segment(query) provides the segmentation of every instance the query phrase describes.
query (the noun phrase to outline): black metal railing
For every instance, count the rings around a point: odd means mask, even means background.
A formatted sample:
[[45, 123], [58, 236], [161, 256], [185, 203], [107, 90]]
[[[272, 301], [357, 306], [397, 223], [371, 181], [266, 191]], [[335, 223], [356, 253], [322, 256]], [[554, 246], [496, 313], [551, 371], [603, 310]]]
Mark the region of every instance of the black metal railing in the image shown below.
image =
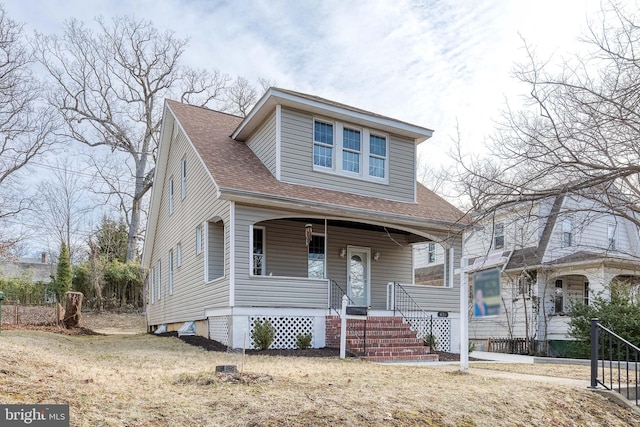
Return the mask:
[[[392, 291], [393, 293], [393, 308], [394, 314], [398, 312], [417, 334], [418, 338], [426, 338], [430, 333], [433, 338], [432, 326], [433, 322], [432, 316], [425, 311], [411, 296], [401, 284], [394, 282]], [[426, 325], [430, 325], [431, 332], [425, 328]]]
[[616, 391], [639, 406], [639, 388], [638, 384], [639, 376], [639, 363], [640, 348], [624, 339], [599, 323], [597, 319], [591, 319], [591, 388], [596, 388], [600, 385], [608, 390]]
[[341, 316], [342, 300], [345, 295], [347, 295], [349, 305], [355, 304], [347, 294], [346, 290], [342, 287], [335, 281], [330, 279], [329, 298], [329, 308], [334, 310], [339, 316]]

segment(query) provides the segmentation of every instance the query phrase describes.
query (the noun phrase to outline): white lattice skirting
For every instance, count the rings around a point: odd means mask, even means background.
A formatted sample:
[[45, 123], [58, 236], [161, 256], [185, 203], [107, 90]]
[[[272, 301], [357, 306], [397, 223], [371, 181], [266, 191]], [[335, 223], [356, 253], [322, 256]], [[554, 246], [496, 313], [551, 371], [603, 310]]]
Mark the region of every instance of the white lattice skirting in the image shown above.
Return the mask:
[[[257, 321], [263, 322], [268, 321], [274, 326], [276, 333], [272, 344], [269, 348], [276, 349], [296, 349], [296, 337], [300, 334], [304, 335], [313, 333], [314, 329], [314, 317], [296, 316], [289, 317], [275, 316], [249, 316], [251, 336]], [[250, 344], [252, 348], [256, 348], [252, 338]], [[313, 336], [312, 347], [317, 337]]]
[[409, 318], [408, 321], [411, 326], [411, 329], [417, 333], [418, 338], [424, 338], [432, 333], [435, 338], [437, 343], [437, 351], [450, 352], [451, 350], [451, 321], [447, 318], [433, 318], [433, 319], [427, 318]]
[[209, 334], [210, 339], [217, 341], [225, 345], [230, 346], [230, 336], [231, 316], [217, 316], [208, 318]]

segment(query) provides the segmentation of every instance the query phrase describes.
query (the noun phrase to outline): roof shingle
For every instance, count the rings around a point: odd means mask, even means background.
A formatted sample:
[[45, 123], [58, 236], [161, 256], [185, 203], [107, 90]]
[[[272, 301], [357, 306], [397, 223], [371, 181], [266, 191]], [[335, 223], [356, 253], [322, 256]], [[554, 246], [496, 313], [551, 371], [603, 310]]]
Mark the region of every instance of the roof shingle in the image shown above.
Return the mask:
[[336, 191], [291, 184], [277, 180], [245, 143], [234, 140], [230, 136], [241, 122], [242, 118], [200, 107], [192, 106], [169, 100], [167, 104], [184, 130], [213, 177], [221, 192], [234, 191], [253, 193], [258, 197], [262, 196], [327, 204], [349, 209], [370, 211], [374, 213], [397, 215], [437, 222], [453, 224], [459, 223], [464, 215], [461, 211], [419, 183], [417, 187], [417, 203], [406, 203]]

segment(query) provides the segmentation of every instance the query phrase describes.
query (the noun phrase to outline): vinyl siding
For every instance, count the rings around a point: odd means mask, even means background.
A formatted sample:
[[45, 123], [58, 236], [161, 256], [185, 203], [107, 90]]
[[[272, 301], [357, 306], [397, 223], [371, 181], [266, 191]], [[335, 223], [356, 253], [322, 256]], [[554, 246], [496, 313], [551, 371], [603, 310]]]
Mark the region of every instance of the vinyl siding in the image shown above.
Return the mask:
[[347, 190], [352, 193], [398, 201], [414, 202], [415, 186], [415, 145], [413, 141], [399, 138], [392, 135], [389, 136], [389, 151], [388, 155], [389, 183], [387, 184], [346, 177], [338, 174], [322, 172], [313, 170], [313, 116], [302, 112], [282, 108], [281, 135], [282, 181], [297, 184], [340, 191]]
[[[205, 251], [196, 255], [195, 231], [197, 226], [209, 220], [221, 219], [225, 225], [225, 251], [229, 252], [229, 202], [217, 200], [215, 185], [204, 168], [195, 151], [182, 132], [178, 131], [169, 148], [165, 182], [155, 183], [153, 191], [161, 195], [160, 207], [155, 240], [151, 257], [151, 266], [155, 267], [159, 258], [161, 261], [162, 298], [147, 307], [149, 325], [204, 319], [204, 309], [229, 306], [229, 256], [225, 257], [225, 276], [221, 279], [205, 284]], [[168, 251], [173, 248], [175, 261], [176, 246], [180, 241], [182, 249], [182, 267], [177, 267], [174, 263], [174, 295], [168, 295]], [[187, 190], [185, 199], [181, 198], [179, 188], [181, 158], [186, 158], [187, 166]], [[174, 191], [174, 211], [171, 216], [168, 212], [168, 193], [166, 189], [167, 183], [172, 175], [176, 184]]]
[[275, 112], [269, 116], [256, 132], [249, 137], [246, 143], [247, 145], [256, 155], [275, 177], [276, 173], [276, 117]]
[[[235, 301], [237, 306], [305, 307], [326, 308], [328, 300], [327, 280], [307, 279], [307, 248], [305, 242], [305, 221], [268, 220], [272, 218], [291, 216], [291, 213], [246, 206], [236, 205], [236, 272]], [[329, 225], [327, 235], [327, 261], [328, 277], [345, 289], [347, 285], [347, 259], [339, 256], [340, 250], [349, 246], [354, 246], [370, 248], [372, 256], [377, 250], [381, 255], [379, 261], [371, 260], [371, 304], [373, 309], [386, 309], [387, 295], [387, 286], [389, 282], [411, 283], [413, 279], [412, 258], [412, 248], [405, 235], [353, 229]], [[428, 310], [459, 311], [456, 305], [459, 300], [457, 278], [455, 288], [416, 287], [412, 292]], [[265, 227], [265, 276], [253, 277], [249, 276], [251, 251], [249, 236], [251, 224]], [[322, 225], [314, 225], [313, 232], [324, 232]], [[460, 244], [455, 248], [456, 262], [459, 262]], [[305, 218], [303, 213], [299, 218]]]

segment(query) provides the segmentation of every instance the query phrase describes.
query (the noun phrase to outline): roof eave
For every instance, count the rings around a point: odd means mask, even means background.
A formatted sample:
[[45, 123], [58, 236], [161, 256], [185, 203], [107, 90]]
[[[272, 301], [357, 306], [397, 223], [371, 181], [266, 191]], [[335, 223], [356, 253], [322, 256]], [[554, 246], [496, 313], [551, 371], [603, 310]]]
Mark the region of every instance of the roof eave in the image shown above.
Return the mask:
[[441, 230], [461, 232], [465, 227], [463, 223], [431, 219], [397, 214], [390, 212], [384, 212], [332, 204], [292, 198], [229, 188], [220, 188], [220, 199], [229, 200], [250, 204], [299, 210], [308, 210], [315, 211], [321, 209], [342, 215], [354, 216], [363, 219], [371, 219], [380, 220], [394, 224], [400, 224], [415, 227], [432, 227]]
[[241, 141], [246, 140], [249, 136], [263, 121], [272, 112], [276, 105], [280, 105], [309, 112], [315, 114], [333, 117], [359, 125], [370, 127], [414, 140], [418, 144], [433, 136], [433, 130], [397, 120], [392, 118], [372, 114], [359, 110], [352, 110], [344, 106], [323, 102], [319, 99], [309, 99], [275, 88], [270, 88], [263, 96], [231, 135], [232, 138]]

